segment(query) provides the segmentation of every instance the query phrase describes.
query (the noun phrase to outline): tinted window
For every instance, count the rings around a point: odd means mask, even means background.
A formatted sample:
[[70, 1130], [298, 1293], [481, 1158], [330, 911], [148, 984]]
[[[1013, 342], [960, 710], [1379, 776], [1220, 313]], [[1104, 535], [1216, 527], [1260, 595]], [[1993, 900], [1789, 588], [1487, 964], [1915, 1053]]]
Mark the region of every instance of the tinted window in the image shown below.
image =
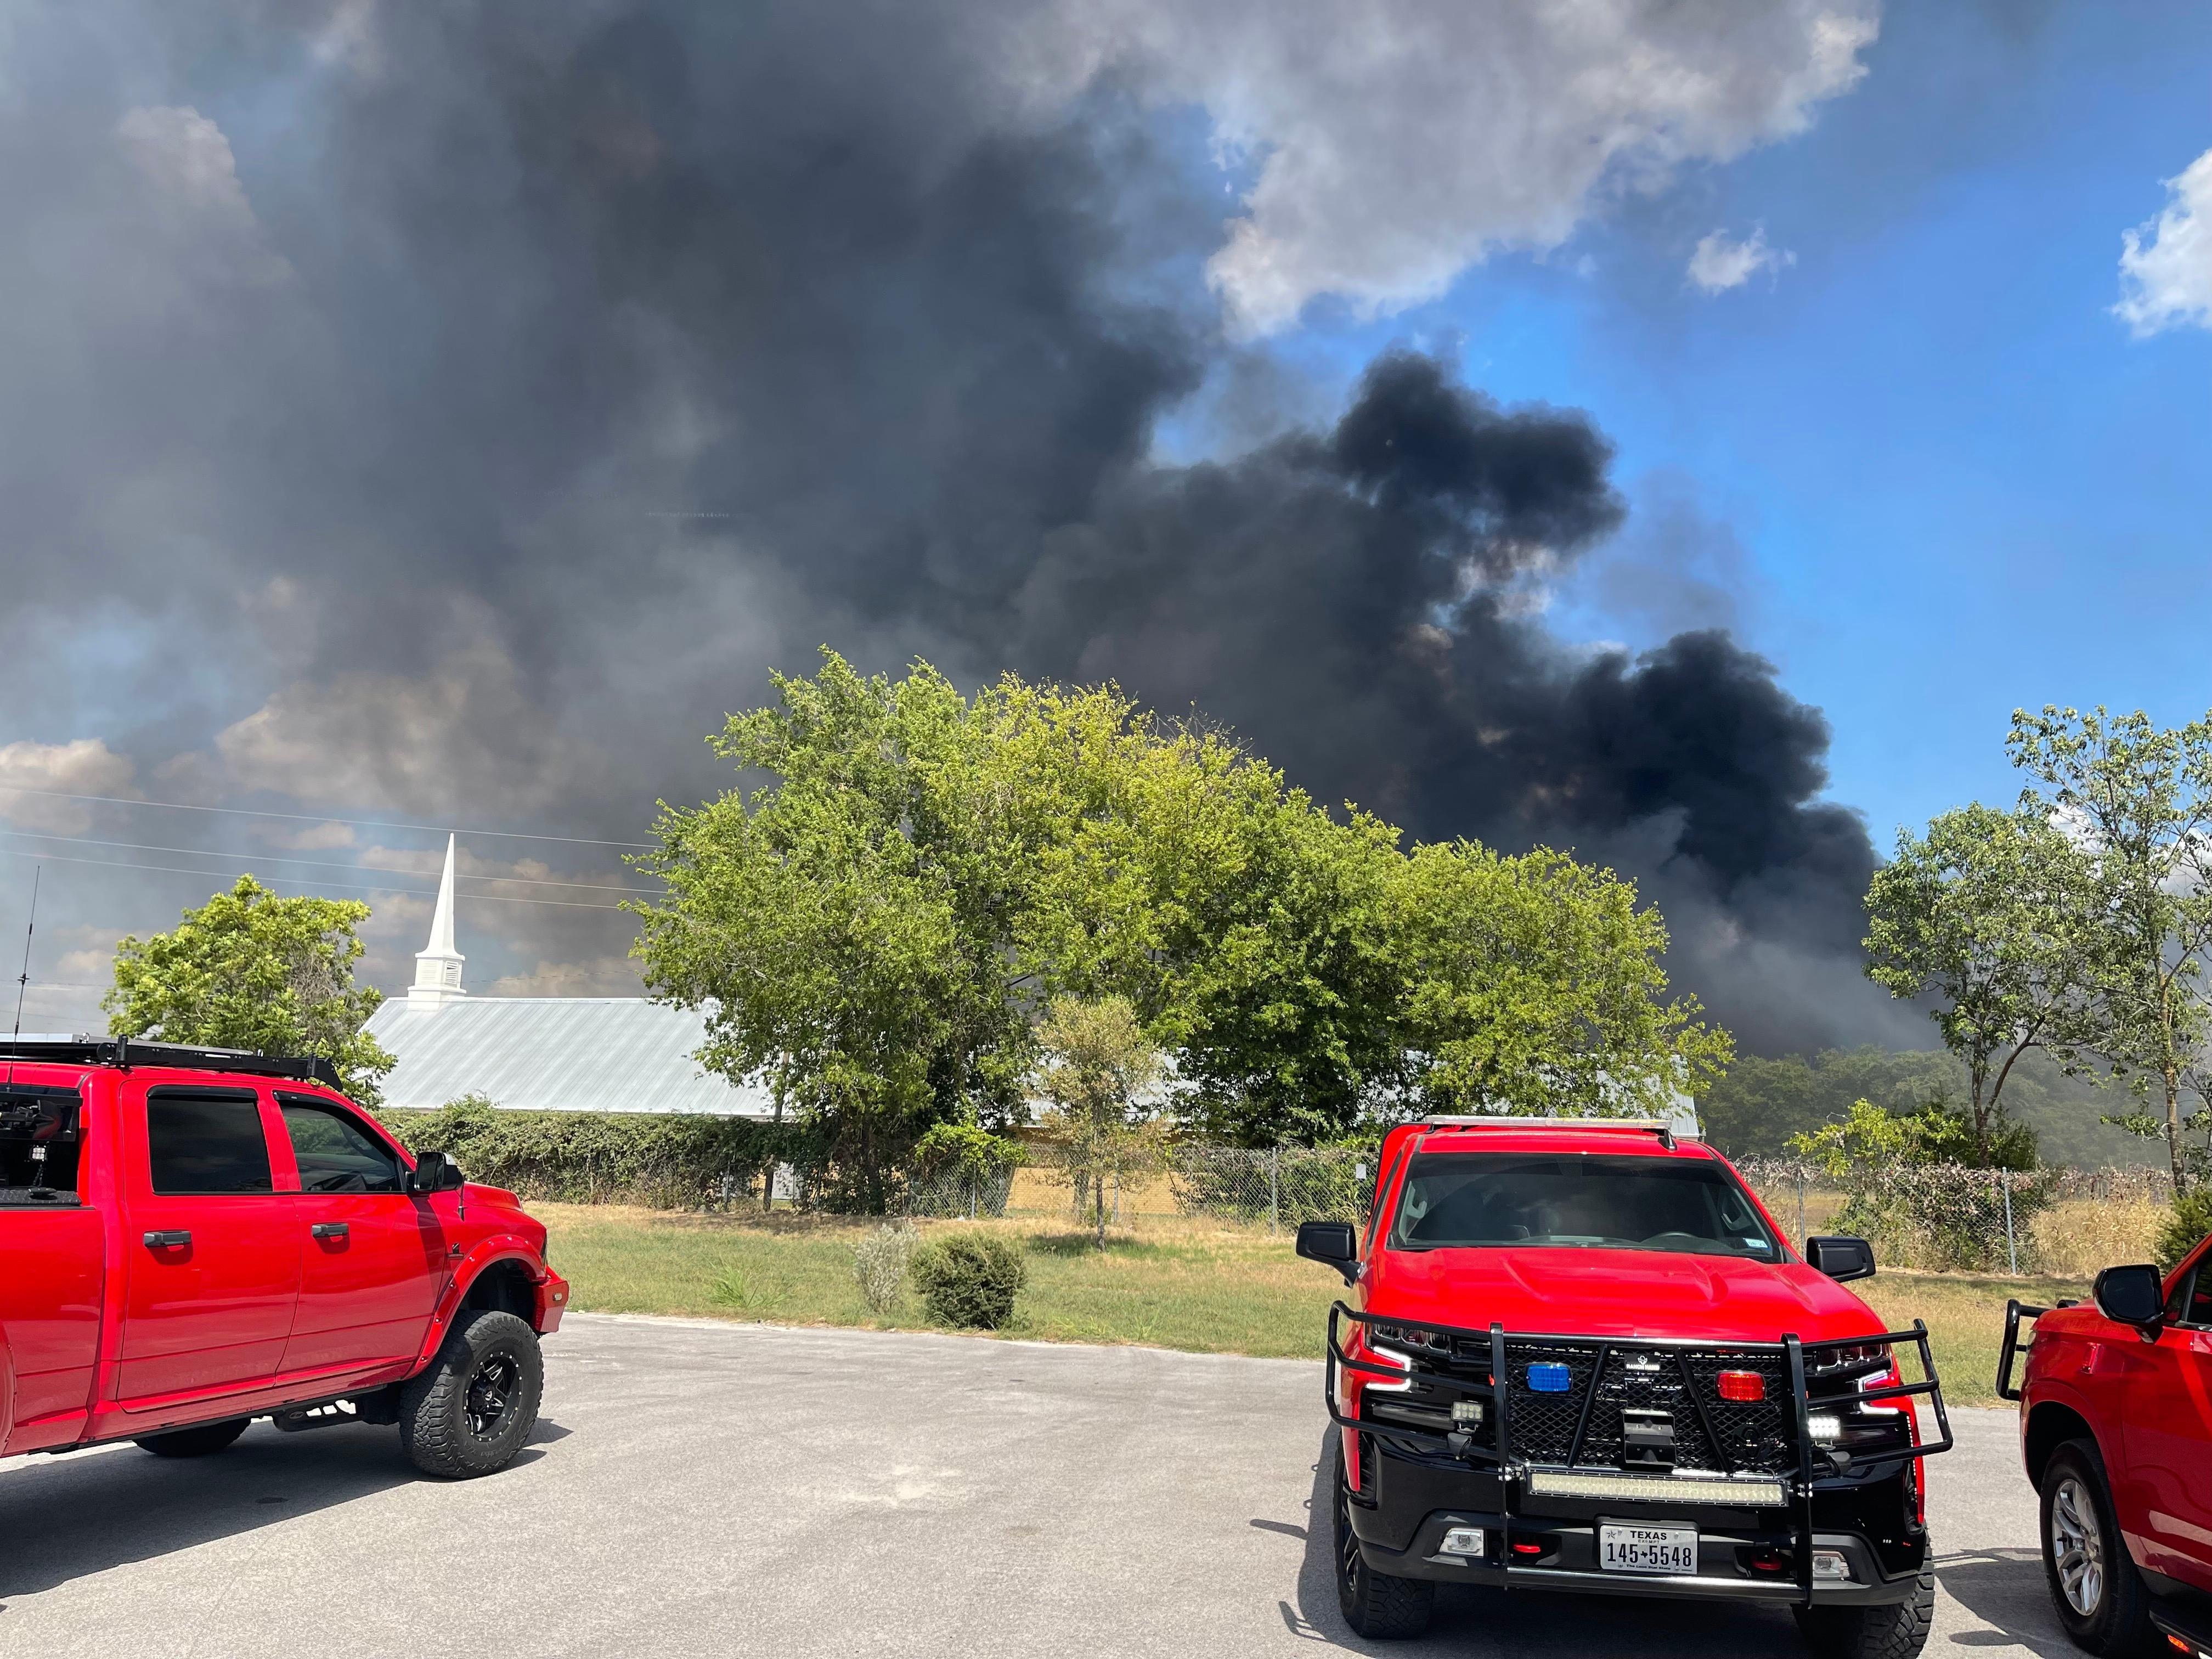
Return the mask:
[[1780, 1249], [1748, 1197], [1722, 1166], [1707, 1159], [1592, 1154], [1423, 1153], [1412, 1159], [1390, 1240], [1393, 1248], [1529, 1247], [1634, 1248], [1781, 1260]]
[[280, 1096], [281, 1110], [297, 1160], [302, 1191], [312, 1193], [398, 1193], [403, 1189], [401, 1161], [384, 1143], [343, 1111], [326, 1103]]
[[2180, 1295], [2175, 1299], [2185, 1302], [2180, 1311], [2180, 1321], [2192, 1326], [2212, 1328], [2212, 1275], [2208, 1275], [2201, 1267], [2191, 1274], [2189, 1283], [2179, 1288]]
[[270, 1161], [256, 1097], [250, 1093], [154, 1091], [147, 1101], [152, 1189], [158, 1194], [267, 1194], [274, 1191]]

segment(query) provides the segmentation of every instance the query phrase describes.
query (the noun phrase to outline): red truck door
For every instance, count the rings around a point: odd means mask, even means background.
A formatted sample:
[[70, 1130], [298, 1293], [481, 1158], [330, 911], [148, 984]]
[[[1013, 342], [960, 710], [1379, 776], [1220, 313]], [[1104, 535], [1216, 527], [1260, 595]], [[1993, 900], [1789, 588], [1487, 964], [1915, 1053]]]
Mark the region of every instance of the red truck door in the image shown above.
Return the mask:
[[267, 1384], [276, 1370], [293, 1317], [301, 1272], [301, 1237], [292, 1195], [276, 1191], [270, 1149], [274, 1115], [255, 1090], [196, 1085], [143, 1085], [130, 1080], [122, 1088], [125, 1289], [118, 1395], [125, 1410], [150, 1410], [175, 1396], [231, 1392]]
[[299, 1307], [282, 1364], [288, 1375], [351, 1370], [412, 1358], [418, 1352], [449, 1267], [445, 1231], [428, 1197], [404, 1193], [405, 1165], [390, 1143], [356, 1115], [324, 1097], [279, 1091], [276, 1097], [299, 1176], [297, 1213], [305, 1243]]
[[2126, 1468], [2118, 1505], [2122, 1526], [2135, 1543], [2142, 1565], [2212, 1591], [2212, 1274], [2193, 1268], [2168, 1296], [2169, 1320], [2154, 1344], [2143, 1344], [2132, 1330], [2118, 1340], [2128, 1345], [2129, 1373], [2118, 1403]]

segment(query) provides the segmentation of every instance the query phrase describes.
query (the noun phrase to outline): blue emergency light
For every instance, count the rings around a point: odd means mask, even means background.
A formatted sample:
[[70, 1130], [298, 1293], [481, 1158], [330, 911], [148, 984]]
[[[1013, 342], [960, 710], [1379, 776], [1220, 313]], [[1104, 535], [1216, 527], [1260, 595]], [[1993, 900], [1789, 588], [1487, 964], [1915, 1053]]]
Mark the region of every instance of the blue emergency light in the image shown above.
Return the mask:
[[1571, 1391], [1572, 1376], [1567, 1364], [1558, 1363], [1534, 1363], [1528, 1367], [1527, 1385], [1533, 1393], [1561, 1394]]

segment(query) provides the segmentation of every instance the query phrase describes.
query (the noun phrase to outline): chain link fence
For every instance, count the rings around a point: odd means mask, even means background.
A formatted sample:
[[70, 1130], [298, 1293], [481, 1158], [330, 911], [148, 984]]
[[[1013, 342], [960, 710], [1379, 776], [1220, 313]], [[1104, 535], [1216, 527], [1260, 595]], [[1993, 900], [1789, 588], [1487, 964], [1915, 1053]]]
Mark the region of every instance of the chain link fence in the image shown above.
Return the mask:
[[1809, 1234], [1846, 1233], [1867, 1237], [1885, 1264], [1927, 1271], [2086, 1278], [2114, 1261], [2149, 1260], [2172, 1199], [2168, 1172], [2148, 1169], [1990, 1170], [1965, 1165], [1867, 1162], [1842, 1170], [1790, 1159], [1750, 1158], [1736, 1166], [1779, 1224], [1800, 1242]]

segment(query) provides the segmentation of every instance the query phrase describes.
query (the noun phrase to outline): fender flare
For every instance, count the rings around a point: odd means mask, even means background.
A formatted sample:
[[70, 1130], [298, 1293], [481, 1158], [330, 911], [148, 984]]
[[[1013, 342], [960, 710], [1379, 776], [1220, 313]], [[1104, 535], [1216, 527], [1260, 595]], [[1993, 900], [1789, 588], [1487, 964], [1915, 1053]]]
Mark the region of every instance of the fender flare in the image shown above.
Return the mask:
[[533, 1285], [544, 1281], [549, 1271], [536, 1249], [520, 1234], [500, 1234], [480, 1240], [452, 1268], [451, 1276], [434, 1310], [415, 1364], [417, 1372], [433, 1361], [448, 1334], [453, 1316], [485, 1271], [506, 1261], [517, 1261], [524, 1267]]

